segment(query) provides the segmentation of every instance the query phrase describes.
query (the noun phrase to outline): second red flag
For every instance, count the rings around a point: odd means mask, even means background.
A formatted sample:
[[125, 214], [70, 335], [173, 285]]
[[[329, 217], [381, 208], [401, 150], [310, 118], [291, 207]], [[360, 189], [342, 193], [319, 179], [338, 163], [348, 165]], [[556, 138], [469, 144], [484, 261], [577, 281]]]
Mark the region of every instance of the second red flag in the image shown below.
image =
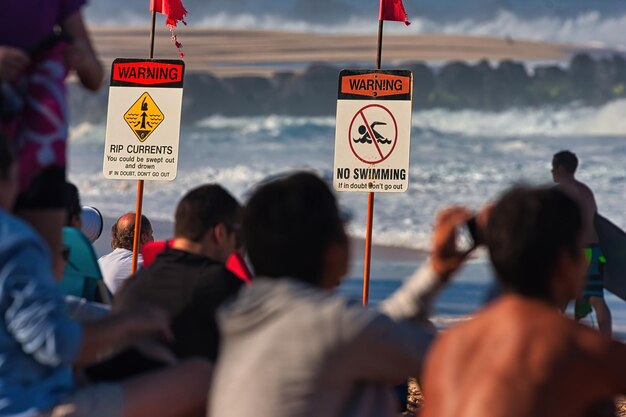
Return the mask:
[[410, 24], [409, 20], [403, 5], [402, 0], [380, 0], [380, 9], [379, 20], [398, 21], [404, 22], [407, 26]]

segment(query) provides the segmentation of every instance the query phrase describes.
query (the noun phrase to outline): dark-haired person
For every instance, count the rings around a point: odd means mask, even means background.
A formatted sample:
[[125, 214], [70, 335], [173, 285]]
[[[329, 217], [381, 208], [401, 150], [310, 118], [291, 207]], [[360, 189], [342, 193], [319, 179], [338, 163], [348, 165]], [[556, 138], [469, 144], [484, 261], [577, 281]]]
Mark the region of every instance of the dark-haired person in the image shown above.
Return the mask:
[[72, 183], [67, 180], [65, 184], [66, 202], [66, 219], [65, 226], [73, 227], [80, 230], [82, 227], [82, 207], [80, 203], [80, 195], [77, 187]]
[[73, 368], [100, 360], [117, 351], [140, 341], [170, 337], [167, 314], [159, 308], [146, 307], [127, 313], [117, 313], [89, 323], [80, 323], [69, 318], [66, 306], [53, 276], [48, 247], [30, 226], [13, 216], [9, 211], [17, 194], [17, 167], [5, 139], [0, 136], [0, 395], [0, 416], [44, 417], [55, 416], [90, 417], [191, 416], [204, 410], [211, 371], [210, 363], [200, 360], [187, 361], [176, 366], [115, 384], [82, 384], [74, 377]]
[[126, 283], [114, 299], [114, 310], [132, 309], [144, 303], [154, 304], [168, 311], [172, 317], [172, 327], [175, 339], [172, 349], [179, 358], [201, 356], [216, 361], [219, 335], [214, 313], [224, 300], [236, 294], [244, 283], [225, 268], [225, 261], [238, 247], [242, 208], [232, 195], [218, 184], [207, 184], [189, 191], [178, 204], [175, 215], [174, 239], [163, 252], [159, 253], [151, 265], [141, 270]]
[[[132, 273], [132, 263], [134, 239], [135, 220], [136, 216], [135, 213], [126, 213], [117, 219], [112, 227], [111, 232], [112, 238], [111, 242], [112, 252], [99, 258], [98, 262], [102, 272], [104, 281], [110, 292], [115, 295], [121, 286]], [[141, 249], [145, 243], [154, 241], [153, 230], [149, 219], [142, 214], [139, 243], [137, 268], [140, 269], [142, 265]]]
[[554, 154], [552, 162], [552, 173], [554, 181], [561, 187], [572, 195], [581, 204], [583, 219], [583, 237], [586, 255], [588, 261], [587, 278], [582, 296], [576, 303], [576, 319], [581, 319], [591, 311], [591, 306], [595, 310], [600, 333], [608, 337], [612, 336], [612, 319], [610, 311], [604, 298], [603, 271], [603, 258], [601, 250], [598, 244], [598, 238], [593, 223], [594, 217], [597, 212], [597, 207], [594, 195], [588, 186], [576, 179], [575, 175], [578, 165], [578, 157], [570, 151], [565, 150]]
[[[256, 274], [251, 286], [244, 288], [233, 302], [225, 304], [218, 317], [223, 340], [209, 403], [208, 415], [212, 417], [373, 416], [395, 416], [399, 407], [390, 387], [407, 377], [420, 374], [424, 355], [434, 335], [434, 329], [427, 321], [434, 296], [461, 264], [466, 254], [458, 252], [454, 246], [454, 228], [470, 218], [470, 212], [457, 208], [442, 212], [436, 222], [432, 258], [390, 298], [383, 303], [382, 312], [365, 308], [333, 293], [347, 271], [349, 254], [348, 241], [334, 195], [323, 180], [310, 173], [296, 173], [261, 185], [252, 195], [246, 207], [243, 224], [244, 244]], [[252, 381], [254, 385], [242, 398], [242, 389]]]
[[468, 321], [447, 331], [434, 343], [428, 356], [422, 386], [425, 402], [420, 415], [424, 417], [532, 417], [585, 416], [591, 407], [620, 393], [626, 393], [626, 346], [563, 316], [559, 307], [578, 296], [582, 289], [587, 265], [583, 251], [584, 237], [584, 218], [579, 205], [569, 194], [557, 188], [533, 188], [517, 187], [505, 193], [490, 211], [485, 236], [490, 258], [497, 277], [505, 293]]

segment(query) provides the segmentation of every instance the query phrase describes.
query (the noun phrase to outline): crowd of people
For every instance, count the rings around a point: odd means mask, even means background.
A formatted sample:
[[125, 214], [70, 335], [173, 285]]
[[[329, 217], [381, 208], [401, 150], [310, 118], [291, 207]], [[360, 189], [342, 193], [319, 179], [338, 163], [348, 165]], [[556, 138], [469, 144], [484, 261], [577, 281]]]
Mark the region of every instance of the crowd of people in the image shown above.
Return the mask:
[[[80, 269], [63, 239], [63, 228], [86, 231], [85, 242], [96, 240], [102, 231], [102, 218], [95, 208], [82, 208], [77, 188], [65, 180], [67, 122], [63, 97], [34, 84], [32, 74], [61, 87], [67, 71], [75, 71], [85, 88], [98, 89], [103, 75], [79, 13], [84, 0], [46, 1], [46, 7], [61, 9], [26, 35], [22, 25], [0, 28], [0, 75], [4, 100], [0, 110], [0, 416], [40, 417], [205, 416], [210, 417], [397, 416], [401, 410], [391, 388], [411, 377], [417, 377], [425, 400], [419, 414], [428, 417], [517, 417], [614, 415], [613, 397], [626, 393], [626, 345], [611, 338], [611, 315], [603, 297], [602, 270], [604, 261], [592, 223], [597, 207], [591, 190], [574, 177], [579, 162], [571, 151], [555, 153], [551, 168], [557, 187], [514, 186], [478, 214], [461, 207], [442, 208], [435, 220], [429, 259], [377, 308], [366, 308], [334, 291], [348, 272], [351, 245], [333, 191], [312, 172], [292, 172], [257, 185], [244, 205], [218, 184], [205, 184], [188, 191], [177, 204], [172, 239], [154, 243], [152, 224], [142, 216], [138, 250], [151, 255], [139, 259], [139, 271], [132, 270], [136, 213], [122, 214], [112, 227], [112, 251], [93, 264], [97, 272], [84, 274], [105, 284], [100, 296], [63, 297], [77, 275], [67, 275], [67, 268]], [[472, 250], [457, 247], [458, 229], [473, 220], [499, 282], [499, 294], [464, 323], [439, 332], [429, 319], [437, 295], [453, 278]], [[245, 255], [254, 276], [242, 276], [228, 264], [233, 254]], [[7, 98], [13, 87], [32, 96], [12, 114]], [[576, 322], [591, 308], [597, 312], [599, 332]], [[6, 5], [16, 18], [30, 12], [30, 1]], [[564, 307], [574, 299], [578, 305], [574, 319], [564, 314]], [[90, 305], [89, 314], [73, 309], [77, 305]], [[62, 71], [45, 74], [57, 64]], [[51, 111], [37, 115], [42, 106]]]
[[[15, 416], [283, 416], [395, 416], [400, 412], [391, 387], [412, 376], [419, 379], [424, 396], [423, 416], [525, 416], [582, 415], [595, 410], [611, 413], [613, 396], [626, 392], [626, 347], [606, 334], [587, 327], [562, 314], [563, 305], [582, 296], [590, 265], [583, 248], [589, 243], [589, 218], [579, 197], [566, 187], [513, 187], [477, 215], [460, 206], [442, 209], [435, 220], [430, 257], [379, 309], [366, 308], [334, 292], [349, 269], [349, 242], [334, 194], [323, 180], [311, 172], [293, 172], [256, 186], [244, 207], [219, 184], [206, 184], [190, 190], [177, 204], [173, 238], [162, 245], [152, 262], [133, 274], [128, 270], [118, 286], [110, 289], [114, 301], [94, 319], [69, 318], [68, 304], [54, 278], [49, 245], [13, 212], [18, 189], [17, 166], [8, 140], [0, 139], [0, 306], [4, 330], [0, 331], [0, 415]], [[456, 231], [474, 217], [502, 290], [499, 296], [465, 322], [439, 333], [429, 320], [436, 294], [452, 279], [471, 251], [457, 248]], [[226, 259], [236, 251], [245, 251], [255, 276], [249, 284], [228, 269]], [[112, 240], [132, 241], [134, 214], [123, 214], [112, 228]], [[67, 210], [68, 221], [79, 214], [74, 196]], [[150, 223], [144, 220], [147, 247], [154, 243]], [[589, 278], [596, 287], [600, 276], [594, 271]], [[557, 153], [552, 171], [562, 169]], [[579, 385], [581, 378], [594, 383]]]

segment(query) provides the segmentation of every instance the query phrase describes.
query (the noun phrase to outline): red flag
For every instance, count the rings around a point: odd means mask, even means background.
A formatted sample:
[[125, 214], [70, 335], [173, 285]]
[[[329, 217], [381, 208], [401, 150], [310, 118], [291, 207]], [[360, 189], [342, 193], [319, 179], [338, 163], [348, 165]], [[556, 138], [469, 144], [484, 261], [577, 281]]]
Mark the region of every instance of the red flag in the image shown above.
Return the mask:
[[150, 0], [150, 11], [153, 11], [158, 13], [162, 13], [163, 5], [163, 0]]
[[183, 18], [187, 15], [187, 11], [184, 7], [181, 0], [151, 0], [150, 10], [166, 15], [166, 25], [176, 27], [178, 20], [186, 24]]
[[408, 26], [410, 23], [402, 2], [402, 0], [380, 0], [380, 9], [379, 20], [398, 21], [404, 22]]
[[184, 54], [182, 51], [182, 45], [178, 40], [177, 36], [174, 29], [179, 21], [186, 25], [184, 18], [188, 13], [184, 7], [181, 0], [150, 0], [150, 10], [156, 12], [164, 14], [166, 17], [166, 25], [170, 27], [172, 41], [179, 50], [181, 58], [184, 58]]

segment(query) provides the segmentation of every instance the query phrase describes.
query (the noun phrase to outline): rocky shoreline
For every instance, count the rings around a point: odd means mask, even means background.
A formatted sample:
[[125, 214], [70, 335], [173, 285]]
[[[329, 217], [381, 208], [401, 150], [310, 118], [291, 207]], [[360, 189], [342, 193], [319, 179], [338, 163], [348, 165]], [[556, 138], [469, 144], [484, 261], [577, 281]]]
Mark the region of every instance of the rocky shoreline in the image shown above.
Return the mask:
[[[581, 52], [563, 66], [553, 64], [535, 66], [532, 71], [519, 61], [505, 60], [493, 65], [484, 60], [474, 64], [461, 61], [452, 61], [435, 68], [421, 62], [409, 63], [396, 68], [413, 70], [414, 82], [414, 95], [413, 106], [415, 110], [436, 108], [498, 111], [518, 107], [561, 106], [577, 103], [583, 105], [601, 105], [613, 100], [626, 98], [626, 59], [620, 55], [596, 58]], [[338, 74], [341, 68], [329, 64], [312, 64], [303, 71], [282, 71], [270, 75], [218, 77], [210, 73], [190, 71], [186, 74], [183, 105], [183, 123], [192, 123], [212, 115], [234, 116], [258, 116], [271, 114], [294, 116], [333, 116], [336, 108]], [[96, 94], [86, 92], [73, 82], [68, 85], [70, 93], [70, 110], [73, 123], [87, 122], [100, 123], [106, 119], [107, 87]]]

